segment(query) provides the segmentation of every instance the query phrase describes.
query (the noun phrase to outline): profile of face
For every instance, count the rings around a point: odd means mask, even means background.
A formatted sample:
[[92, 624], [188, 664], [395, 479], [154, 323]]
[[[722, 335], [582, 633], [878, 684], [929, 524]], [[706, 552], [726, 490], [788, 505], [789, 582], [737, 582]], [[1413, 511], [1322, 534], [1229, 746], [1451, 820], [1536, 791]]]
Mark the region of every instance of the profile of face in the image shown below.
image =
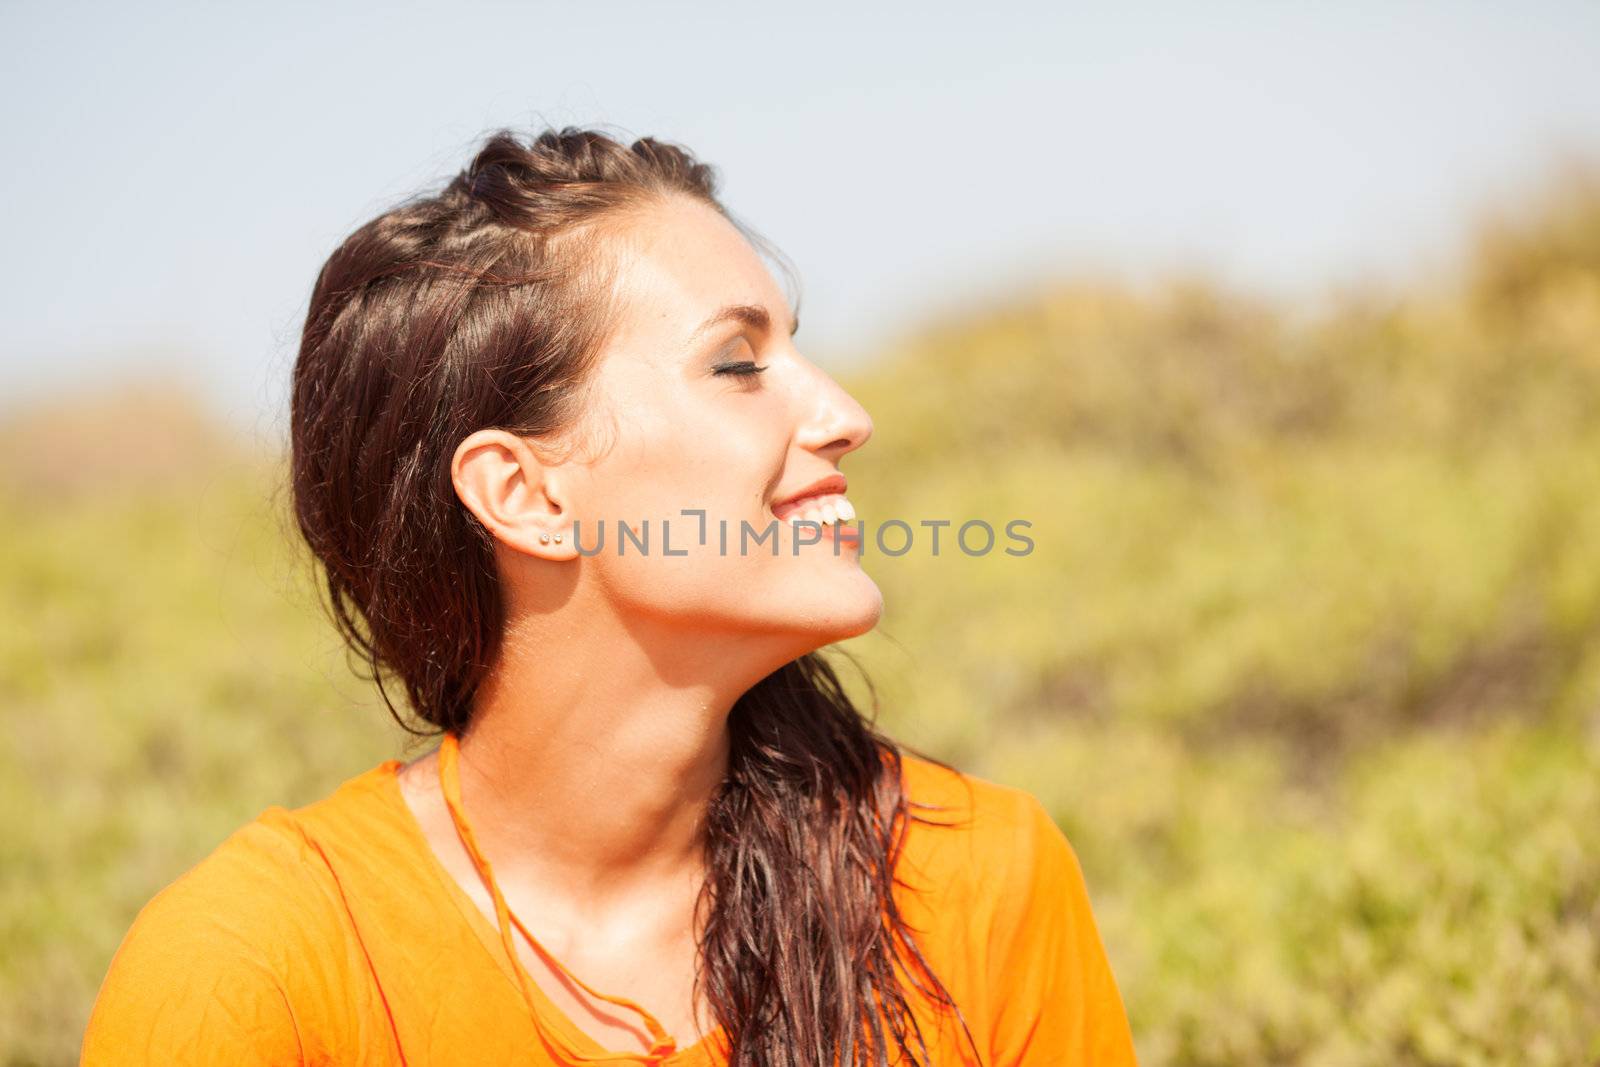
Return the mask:
[[873, 422], [860, 404], [796, 348], [789, 305], [760, 257], [739, 230], [712, 207], [675, 195], [632, 215], [613, 240], [616, 326], [599, 355], [582, 415], [564, 442], [578, 447], [550, 452], [498, 430], [478, 431], [457, 448], [453, 473], [458, 494], [496, 534], [502, 573], [528, 604], [572, 603], [613, 612], [627, 625], [665, 623], [678, 633], [751, 638], [790, 657], [872, 629], [882, 612], [881, 591], [861, 567], [857, 542], [832, 524], [855, 516], [844, 495], [840, 459], [869, 440]]

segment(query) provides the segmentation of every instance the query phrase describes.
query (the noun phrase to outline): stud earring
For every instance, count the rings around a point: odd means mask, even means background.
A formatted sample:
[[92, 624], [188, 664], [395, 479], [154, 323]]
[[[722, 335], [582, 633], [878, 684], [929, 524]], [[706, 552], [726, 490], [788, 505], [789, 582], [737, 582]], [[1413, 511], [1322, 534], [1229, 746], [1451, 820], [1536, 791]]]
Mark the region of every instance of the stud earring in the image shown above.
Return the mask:
[[561, 543], [563, 538], [563, 534], [558, 533], [554, 535], [554, 541], [557, 543]]
[[539, 539], [541, 544], [546, 544], [550, 542], [551, 538], [548, 533], [541, 533]]

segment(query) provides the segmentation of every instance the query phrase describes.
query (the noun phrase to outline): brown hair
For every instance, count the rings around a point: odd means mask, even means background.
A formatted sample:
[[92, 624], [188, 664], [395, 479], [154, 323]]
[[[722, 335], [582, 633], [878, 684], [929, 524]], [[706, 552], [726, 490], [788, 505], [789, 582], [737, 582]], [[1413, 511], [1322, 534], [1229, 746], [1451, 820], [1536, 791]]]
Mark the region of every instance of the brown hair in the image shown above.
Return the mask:
[[[449, 467], [458, 442], [484, 426], [538, 437], [570, 425], [614, 315], [606, 300], [605, 230], [663, 196], [693, 196], [738, 224], [716, 199], [716, 173], [680, 147], [645, 137], [627, 145], [596, 131], [568, 127], [522, 142], [511, 130], [496, 131], [442, 191], [412, 199], [359, 228], [328, 258], [315, 285], [293, 374], [290, 485], [297, 526], [323, 567], [331, 616], [396, 719], [416, 734], [465, 730], [474, 694], [500, 644], [503, 606], [489, 533], [454, 494]], [[754, 685], [731, 709], [729, 771], [707, 813], [707, 877], [695, 980], [728, 1035], [734, 1067], [824, 1067], [884, 1064], [891, 1046], [919, 1064], [928, 1052], [895, 970], [902, 966], [917, 992], [961, 1013], [923, 957], [892, 896], [896, 862], [914, 805], [903, 791], [900, 750], [855, 708], [827, 660], [808, 653]], [[397, 677], [421, 726], [410, 724], [389, 699], [384, 675]]]

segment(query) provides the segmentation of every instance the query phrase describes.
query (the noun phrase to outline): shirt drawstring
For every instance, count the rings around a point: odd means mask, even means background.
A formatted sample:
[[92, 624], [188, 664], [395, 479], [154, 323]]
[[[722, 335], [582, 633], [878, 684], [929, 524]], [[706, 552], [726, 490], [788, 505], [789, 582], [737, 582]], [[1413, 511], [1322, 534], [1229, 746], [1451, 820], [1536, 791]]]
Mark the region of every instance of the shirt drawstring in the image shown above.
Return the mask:
[[651, 1048], [645, 1053], [624, 1052], [587, 1055], [572, 1049], [561, 1050], [561, 1054], [585, 1063], [598, 1063], [626, 1059], [653, 1066], [676, 1050], [676, 1039], [669, 1035], [653, 1015], [633, 1000], [600, 992], [585, 983], [545, 949], [510, 910], [493, 874], [491, 865], [480, 849], [464, 811], [460, 793], [458, 738], [448, 731], [443, 737], [439, 749], [439, 766], [441, 789], [457, 832], [493, 900], [502, 940], [541, 1039], [548, 1045], [550, 1040], [540, 1019], [532, 979], [523, 966], [515, 949], [511, 931], [513, 924], [540, 955], [585, 991], [598, 999], [633, 1010], [639, 1014], [653, 1041]]

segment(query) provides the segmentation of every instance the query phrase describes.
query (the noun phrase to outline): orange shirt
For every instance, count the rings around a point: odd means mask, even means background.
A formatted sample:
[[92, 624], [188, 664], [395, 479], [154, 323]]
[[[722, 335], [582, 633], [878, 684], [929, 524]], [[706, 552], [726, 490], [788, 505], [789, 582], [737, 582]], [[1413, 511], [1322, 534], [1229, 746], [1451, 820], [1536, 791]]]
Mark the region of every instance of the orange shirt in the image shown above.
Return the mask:
[[[272, 807], [146, 904], [111, 962], [85, 1034], [81, 1064], [320, 1065], [324, 1064], [619, 1065], [720, 1067], [728, 1062], [719, 1027], [701, 1041], [658, 1058], [605, 1050], [532, 985], [535, 1015], [498, 929], [437, 860], [398, 787], [399, 760], [389, 760], [347, 782], [327, 798], [295, 811]], [[1136, 1063], [1124, 1008], [1100, 939], [1077, 858], [1063, 834], [1032, 795], [905, 755], [905, 783], [910, 798], [951, 809], [923, 814], [948, 826], [912, 822], [897, 870], [896, 898], [930, 965], [960, 1007], [982, 1054], [976, 1060], [958, 1021], [907, 991], [935, 1067], [1119, 1067]]]

